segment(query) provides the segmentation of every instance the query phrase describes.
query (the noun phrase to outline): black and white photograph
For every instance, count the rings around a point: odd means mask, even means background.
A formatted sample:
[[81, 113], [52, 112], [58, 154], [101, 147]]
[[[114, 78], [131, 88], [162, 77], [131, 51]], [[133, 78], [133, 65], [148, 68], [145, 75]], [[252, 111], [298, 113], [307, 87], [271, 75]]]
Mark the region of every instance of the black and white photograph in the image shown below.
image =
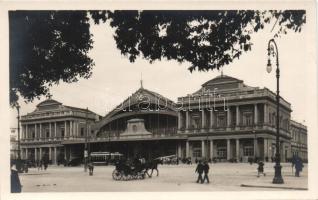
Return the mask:
[[94, 195], [111, 199], [190, 199], [196, 198], [247, 199], [318, 199], [314, 189], [317, 185], [317, 68], [316, 45], [316, 17], [314, 1], [274, 2], [260, 3], [243, 1], [227, 2], [172, 2], [144, 2], [146, 6], [138, 6], [131, 2], [122, 3], [108, 2], [88, 4], [74, 1], [64, 4], [36, 3], [4, 4], [5, 12], [1, 14], [4, 31], [0, 39], [4, 41], [3, 51], [1, 91], [2, 96], [1, 115], [2, 130], [1, 137], [1, 198], [6, 199], [34, 199], [53, 198], [55, 194], [61, 199], [88, 197]]

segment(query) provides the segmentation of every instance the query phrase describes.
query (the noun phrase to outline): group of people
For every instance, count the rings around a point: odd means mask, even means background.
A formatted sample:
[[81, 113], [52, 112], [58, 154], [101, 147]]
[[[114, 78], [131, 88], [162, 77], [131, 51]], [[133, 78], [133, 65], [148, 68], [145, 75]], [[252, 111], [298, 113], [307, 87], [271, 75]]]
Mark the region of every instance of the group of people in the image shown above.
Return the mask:
[[[195, 172], [198, 173], [198, 177], [196, 182], [199, 183], [203, 184], [205, 181], [206, 179], [207, 183], [211, 182], [209, 180], [209, 175], [208, 177], [209, 171], [209, 165], [207, 161], [201, 162], [203, 161], [199, 160], [196, 168]], [[203, 172], [204, 174], [203, 179], [202, 176]]]

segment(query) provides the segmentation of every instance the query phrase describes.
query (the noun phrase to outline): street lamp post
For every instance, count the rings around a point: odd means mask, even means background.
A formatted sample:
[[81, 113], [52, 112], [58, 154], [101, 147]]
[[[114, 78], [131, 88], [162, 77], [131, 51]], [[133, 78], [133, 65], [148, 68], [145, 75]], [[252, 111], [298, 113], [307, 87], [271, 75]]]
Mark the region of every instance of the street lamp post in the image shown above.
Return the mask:
[[276, 102], [277, 106], [276, 117], [276, 145], [275, 164], [274, 168], [275, 170], [275, 174], [272, 183], [277, 184], [283, 184], [284, 182], [283, 178], [282, 177], [281, 170], [282, 166], [280, 164], [280, 142], [279, 123], [280, 122], [279, 115], [279, 110], [280, 105], [279, 101], [280, 99], [279, 92], [279, 79], [280, 75], [279, 62], [279, 58], [277, 45], [274, 39], [270, 39], [268, 43], [268, 57], [267, 72], [270, 73], [272, 69], [270, 57], [271, 59], [271, 56], [276, 57], [276, 71], [277, 87]]

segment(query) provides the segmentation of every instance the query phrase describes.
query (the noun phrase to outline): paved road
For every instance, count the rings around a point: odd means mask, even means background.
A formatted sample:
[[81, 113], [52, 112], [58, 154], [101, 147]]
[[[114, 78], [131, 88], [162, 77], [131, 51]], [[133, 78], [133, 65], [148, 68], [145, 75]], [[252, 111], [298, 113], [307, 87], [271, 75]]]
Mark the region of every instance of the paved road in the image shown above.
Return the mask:
[[[285, 189], [255, 187], [241, 187], [241, 184], [260, 186], [276, 186], [271, 183], [274, 171], [273, 167], [273, 163], [266, 163], [265, 168], [266, 176], [257, 178], [256, 164], [250, 165], [246, 163], [218, 163], [210, 165], [211, 172], [210, 175], [211, 184], [197, 184], [195, 181], [197, 175], [194, 173], [195, 165], [159, 165], [160, 175], [142, 180], [120, 181], [114, 181], [111, 176], [114, 166], [101, 166], [95, 167], [94, 176], [89, 176], [88, 173], [84, 173], [83, 167], [74, 167], [50, 166], [47, 171], [39, 171], [33, 168], [27, 173], [20, 176], [23, 187], [23, 192], [113, 192], [134, 191], [138, 192], [145, 191], [222, 191], [275, 190], [287, 190]], [[307, 188], [307, 164], [305, 167], [301, 177], [294, 177], [291, 170], [291, 163], [283, 163], [283, 176], [286, 183], [278, 186], [297, 188]]]

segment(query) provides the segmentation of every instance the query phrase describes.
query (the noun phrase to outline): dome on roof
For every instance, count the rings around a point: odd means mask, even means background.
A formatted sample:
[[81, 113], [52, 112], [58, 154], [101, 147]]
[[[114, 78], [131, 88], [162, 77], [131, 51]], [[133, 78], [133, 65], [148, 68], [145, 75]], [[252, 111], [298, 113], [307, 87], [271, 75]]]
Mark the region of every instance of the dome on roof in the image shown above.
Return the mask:
[[45, 100], [38, 104], [36, 107], [40, 107], [51, 106], [61, 105], [63, 104], [55, 100], [51, 99], [46, 99], [48, 100]]

